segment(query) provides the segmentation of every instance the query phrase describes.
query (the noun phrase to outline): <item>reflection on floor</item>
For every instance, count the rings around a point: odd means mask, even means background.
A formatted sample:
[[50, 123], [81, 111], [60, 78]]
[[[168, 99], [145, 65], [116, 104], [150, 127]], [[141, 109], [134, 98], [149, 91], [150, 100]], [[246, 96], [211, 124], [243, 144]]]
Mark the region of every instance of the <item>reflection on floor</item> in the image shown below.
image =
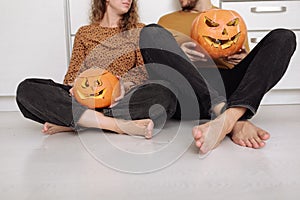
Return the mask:
[[199, 156], [192, 139], [191, 130], [194, 122], [177, 122], [171, 121], [166, 124], [164, 130], [158, 131], [153, 140], [146, 140], [142, 138], [107, 133], [97, 130], [82, 131], [77, 134], [71, 133], [62, 133], [50, 136], [46, 136], [41, 133], [41, 125], [25, 119], [17, 112], [0, 112], [0, 199], [56, 199], [110, 199], [152, 199], [186, 199], [191, 200], [198, 199], [244, 199], [300, 199], [300, 148], [299, 144], [300, 138], [300, 105], [287, 105], [285, 106], [263, 106], [252, 121], [256, 124], [270, 132], [271, 136], [265, 148], [257, 150], [237, 146], [228, 138], [216, 149], [205, 156]]

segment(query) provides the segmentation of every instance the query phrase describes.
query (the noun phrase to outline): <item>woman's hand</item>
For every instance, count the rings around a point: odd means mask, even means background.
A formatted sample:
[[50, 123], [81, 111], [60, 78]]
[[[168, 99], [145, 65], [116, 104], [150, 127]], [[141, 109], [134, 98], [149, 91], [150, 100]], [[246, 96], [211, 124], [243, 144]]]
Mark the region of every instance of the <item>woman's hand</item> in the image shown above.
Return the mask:
[[74, 87], [73, 87], [69, 89], [69, 94], [70, 96], [74, 96]]
[[130, 82], [125, 82], [120, 78], [122, 77], [117, 76], [118, 80], [119, 78], [120, 90], [120, 95], [114, 99], [114, 101], [109, 107], [111, 108], [117, 104], [119, 100], [120, 101], [123, 97], [124, 99], [125, 94], [125, 90], [126, 92], [130, 87], [134, 85], [134, 83]]
[[120, 100], [124, 97], [125, 93], [125, 88], [123, 80], [122, 81], [121, 77], [117, 76], [118, 80], [119, 78], [120, 91], [120, 95], [119, 96], [115, 98], [115, 102], [119, 101]]
[[181, 45], [181, 48], [188, 57], [192, 62], [201, 61], [207, 61], [207, 59], [204, 53], [200, 52], [200, 48], [197, 48], [197, 44], [193, 42], [186, 42]]
[[224, 57], [224, 61], [230, 64], [236, 65], [247, 56], [248, 53], [247, 52], [245, 48], [244, 47], [241, 49], [236, 53], [232, 55], [225, 58]]

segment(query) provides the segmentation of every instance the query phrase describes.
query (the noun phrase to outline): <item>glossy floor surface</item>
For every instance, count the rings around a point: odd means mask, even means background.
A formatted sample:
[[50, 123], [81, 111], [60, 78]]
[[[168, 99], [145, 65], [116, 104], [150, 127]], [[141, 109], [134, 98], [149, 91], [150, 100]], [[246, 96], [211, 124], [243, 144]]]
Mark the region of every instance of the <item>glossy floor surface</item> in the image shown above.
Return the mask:
[[46, 136], [41, 133], [41, 125], [25, 119], [17, 112], [0, 112], [0, 199], [7, 200], [17, 200], [53, 199], [57, 200], [78, 199], [130, 200], [139, 199], [159, 200], [196, 199], [212, 200], [227, 199], [233, 200], [274, 199], [300, 199], [300, 105], [288, 105], [284, 106], [263, 106], [252, 121], [261, 127], [270, 132], [271, 136], [265, 148], [257, 150], [237, 146], [227, 137], [218, 148], [206, 155], [199, 155], [192, 140], [191, 131], [194, 122], [180, 122], [171, 121], [166, 124], [164, 130], [156, 130], [156, 134], [150, 141], [141, 138], [102, 132], [98, 130], [87, 130], [76, 133], [61, 133], [50, 136]]

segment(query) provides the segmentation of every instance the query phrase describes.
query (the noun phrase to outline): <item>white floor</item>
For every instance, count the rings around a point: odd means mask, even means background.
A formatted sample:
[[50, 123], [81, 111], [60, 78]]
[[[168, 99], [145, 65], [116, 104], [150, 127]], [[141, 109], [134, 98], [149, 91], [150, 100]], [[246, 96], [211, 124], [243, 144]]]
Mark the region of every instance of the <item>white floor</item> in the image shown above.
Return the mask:
[[96, 130], [83, 131], [77, 134], [63, 133], [45, 137], [40, 131], [41, 125], [25, 119], [17, 112], [0, 112], [0, 199], [7, 200], [36, 200], [42, 200], [96, 199], [113, 200], [122, 199], [126, 200], [145, 199], [153, 200], [157, 199], [172, 200], [182, 199], [193, 200], [228, 199], [232, 200], [275, 199], [281, 200], [300, 199], [300, 132], [300, 105], [290, 105], [288, 106], [263, 106], [253, 120], [256, 124], [271, 132], [271, 138], [264, 149], [257, 150], [245, 148], [234, 145], [228, 137], [216, 150], [205, 156], [199, 156], [197, 150], [192, 142], [191, 129], [193, 122], [184, 122], [180, 124], [173, 122], [167, 123], [165, 130], [161, 131], [151, 140], [108, 133], [104, 134]]

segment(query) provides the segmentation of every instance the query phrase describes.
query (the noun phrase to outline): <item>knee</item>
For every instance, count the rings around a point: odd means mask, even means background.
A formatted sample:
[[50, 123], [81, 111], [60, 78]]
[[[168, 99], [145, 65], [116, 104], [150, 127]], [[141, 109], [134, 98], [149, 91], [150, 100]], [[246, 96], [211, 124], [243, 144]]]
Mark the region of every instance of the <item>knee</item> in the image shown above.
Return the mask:
[[145, 25], [144, 29], [145, 28], [149, 27], [158, 28], [162, 28], [162, 26], [158, 24], [154, 23], [150, 23], [152, 24]]
[[36, 85], [35, 84], [37, 80], [38, 79], [26, 79], [19, 83], [18, 87], [17, 85], [16, 96], [16, 101], [20, 103], [21, 102], [27, 102], [32, 103], [35, 97], [36, 98], [38, 94], [35, 89]]
[[23, 97], [28, 93], [25, 91], [29, 91], [30, 90], [31, 80], [32, 79], [26, 79], [24, 80], [20, 83], [19, 84], [17, 88], [16, 95], [17, 100], [23, 99]]
[[149, 24], [142, 28], [140, 35], [140, 39], [141, 41], [144, 37], [146, 41], [152, 38], [154, 39], [158, 39], [163, 35], [165, 35], [172, 36], [172, 35], [168, 30], [161, 26], [157, 24], [154, 23], [150, 24]]
[[280, 28], [282, 29], [276, 29], [271, 31], [270, 33], [270, 37], [272, 41], [273, 42], [277, 44], [279, 49], [286, 48], [283, 50], [289, 50], [292, 52], [294, 52], [296, 48], [296, 36], [294, 32], [288, 29], [284, 29]]

